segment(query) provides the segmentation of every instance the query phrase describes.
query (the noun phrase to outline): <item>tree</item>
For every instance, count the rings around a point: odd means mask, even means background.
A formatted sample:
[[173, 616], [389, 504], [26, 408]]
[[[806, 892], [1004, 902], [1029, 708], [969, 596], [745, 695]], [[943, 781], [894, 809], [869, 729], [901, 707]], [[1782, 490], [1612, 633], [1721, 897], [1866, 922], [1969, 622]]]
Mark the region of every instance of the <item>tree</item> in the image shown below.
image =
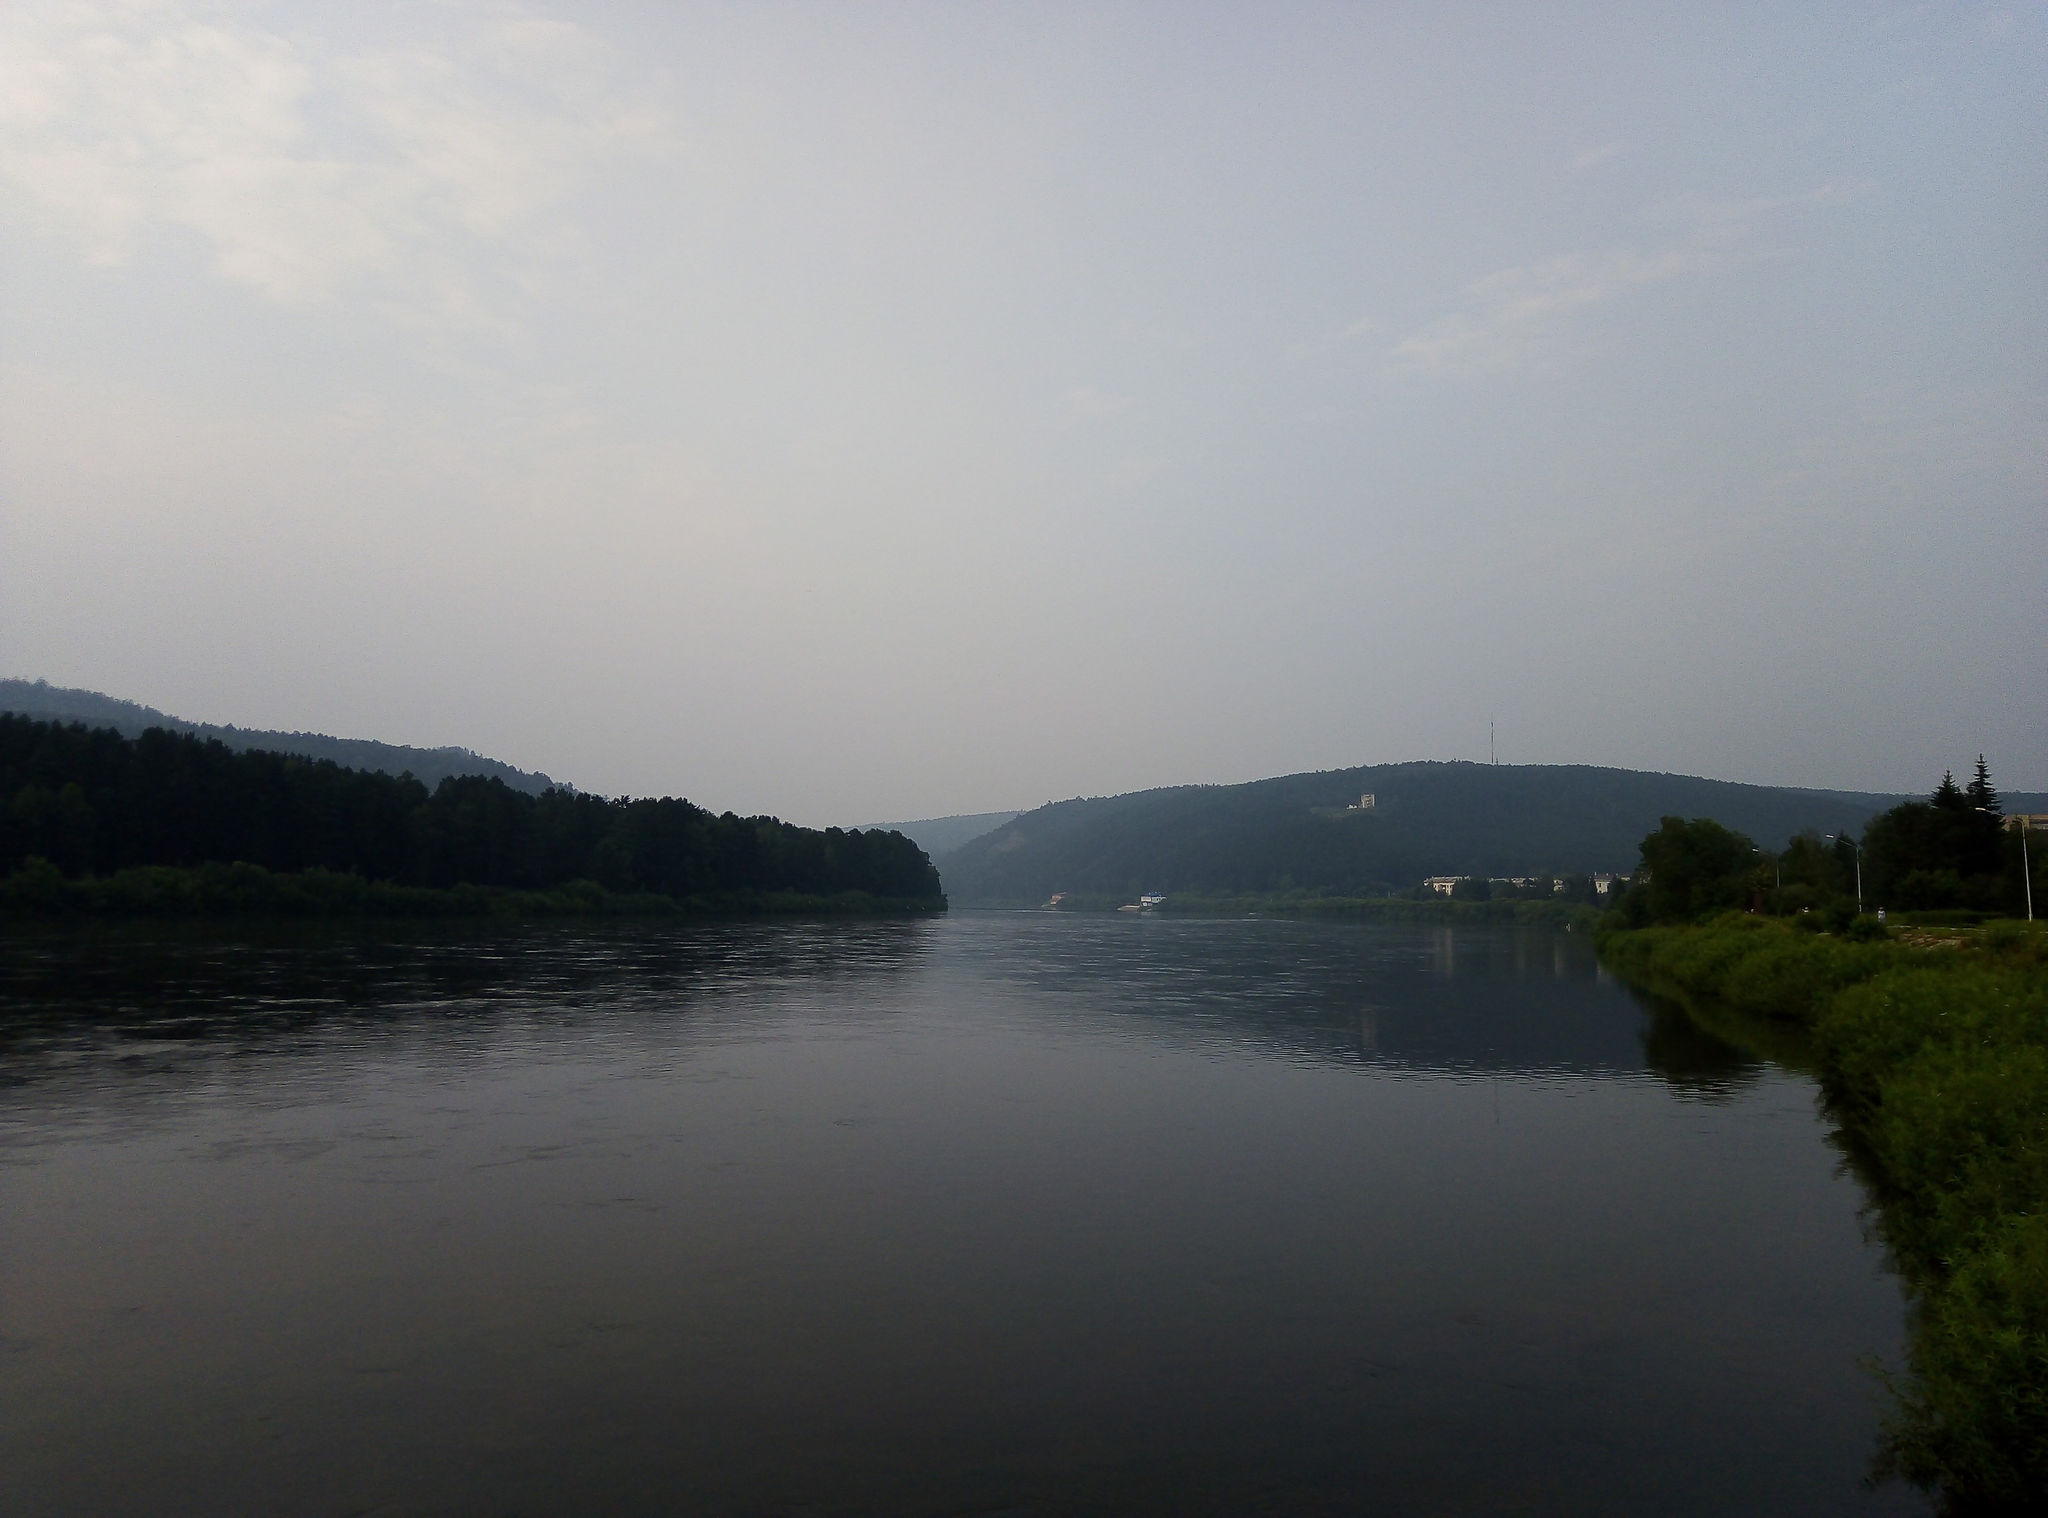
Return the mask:
[[140, 866], [251, 865], [279, 873], [321, 869], [407, 885], [544, 890], [594, 878], [611, 888], [677, 896], [746, 891], [936, 899], [942, 882], [922, 850], [898, 832], [801, 829], [769, 817], [716, 816], [682, 798], [609, 799], [556, 789], [535, 796], [483, 775], [445, 777], [432, 792], [412, 777], [345, 769], [331, 761], [255, 750], [232, 750], [217, 741], [154, 728], [135, 738], [0, 713], [0, 878], [34, 856], [65, 875], [108, 874]]
[[1687, 921], [1741, 905], [1747, 894], [1746, 877], [1756, 852], [1750, 839], [1708, 818], [1686, 819], [1668, 815], [1662, 819], [1659, 830], [1645, 837], [1640, 848], [1647, 875], [1646, 904], [1650, 919], [1663, 922]]
[[1910, 909], [1961, 907], [1994, 908], [2009, 894], [1996, 792], [1980, 757], [1977, 776], [1965, 792], [1948, 773], [1927, 802], [1907, 802], [1873, 819], [1864, 834], [1867, 893], [1884, 904]]
[[2002, 812], [1998, 795], [1989, 778], [1985, 757], [1981, 753], [1977, 758], [1974, 777], [1966, 788], [1966, 797], [1973, 810], [1995, 816]]

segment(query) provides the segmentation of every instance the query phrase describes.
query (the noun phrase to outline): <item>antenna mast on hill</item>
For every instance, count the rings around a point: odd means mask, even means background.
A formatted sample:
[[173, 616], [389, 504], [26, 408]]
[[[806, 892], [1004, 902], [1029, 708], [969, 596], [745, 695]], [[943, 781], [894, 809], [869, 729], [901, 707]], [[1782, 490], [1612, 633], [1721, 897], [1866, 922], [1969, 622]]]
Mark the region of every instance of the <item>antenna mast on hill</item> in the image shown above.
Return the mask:
[[1489, 724], [1489, 765], [1497, 765], [1497, 759], [1495, 749], [1495, 740], [1494, 736], [1495, 730], [1494, 722], [1490, 717]]

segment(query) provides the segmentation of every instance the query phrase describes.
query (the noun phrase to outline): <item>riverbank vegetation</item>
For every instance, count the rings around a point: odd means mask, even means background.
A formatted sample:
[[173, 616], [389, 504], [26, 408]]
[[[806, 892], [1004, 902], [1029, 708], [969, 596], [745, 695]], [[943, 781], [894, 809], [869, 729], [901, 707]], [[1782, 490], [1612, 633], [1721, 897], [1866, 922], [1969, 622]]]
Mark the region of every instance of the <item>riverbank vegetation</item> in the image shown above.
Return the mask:
[[1765, 915], [1811, 917], [1808, 928], [1841, 931], [1866, 910], [1931, 923], [1966, 924], [2026, 913], [2030, 898], [2048, 904], [2048, 839], [2017, 826], [2005, 815], [1983, 758], [1966, 788], [1946, 774], [1927, 800], [1902, 803], [1872, 818], [1859, 837], [1802, 831], [1776, 853], [1759, 847], [1747, 836], [1710, 819], [1667, 816], [1643, 842], [1636, 888], [1619, 902], [1631, 927], [1693, 919], [1717, 910], [1740, 908]]
[[[1807, 1030], [1812, 1061], [1846, 1148], [1873, 1189], [1876, 1223], [1915, 1304], [1907, 1366], [1886, 1376], [1898, 1404], [1883, 1439], [1880, 1469], [1938, 1492], [1953, 1514], [2048, 1511], [2048, 927], [2013, 920], [1908, 933], [1854, 910], [1852, 874], [1827, 874], [1834, 850], [1807, 847], [1792, 886], [1814, 888], [1813, 900], [1774, 920], [1764, 878], [1777, 890], [1775, 861], [1759, 861], [1748, 840], [1703, 820], [1670, 819], [1643, 844], [1644, 872], [1598, 934], [1603, 960], [1634, 982], [1694, 1009], [1709, 1026], [1747, 1017]], [[1920, 876], [1927, 897], [2002, 904], [2019, 885], [2016, 841], [1998, 836], [1995, 810], [1969, 812], [1941, 793], [1875, 820], [1863, 842], [1883, 889]]]
[[607, 799], [558, 789], [530, 796], [490, 777], [450, 776], [431, 791], [416, 780], [154, 730], [137, 737], [0, 715], [0, 909], [14, 915], [183, 915], [220, 911], [287, 914], [429, 915], [780, 911], [801, 900], [830, 910], [944, 909], [939, 877], [922, 851], [898, 832], [803, 829], [770, 817], [716, 815], [683, 799]]

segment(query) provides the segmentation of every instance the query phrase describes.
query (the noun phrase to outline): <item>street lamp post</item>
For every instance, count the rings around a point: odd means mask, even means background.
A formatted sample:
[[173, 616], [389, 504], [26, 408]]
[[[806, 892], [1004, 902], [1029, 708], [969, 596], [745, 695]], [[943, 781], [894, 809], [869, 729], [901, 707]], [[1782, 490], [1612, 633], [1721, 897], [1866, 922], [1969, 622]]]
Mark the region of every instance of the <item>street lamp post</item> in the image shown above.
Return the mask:
[[2023, 814], [2020, 818], [2020, 827], [2022, 854], [2022, 871], [2028, 923], [2034, 922], [2034, 914], [2031, 890], [2031, 870], [2028, 846], [2028, 836], [2030, 829], [2030, 819]]
[[1863, 893], [1860, 869], [1860, 843], [1843, 835], [1825, 835], [1830, 839], [1849, 843], [1854, 852], [1857, 906], [1858, 916], [1864, 913]]
[[[2022, 852], [2022, 873], [2026, 904], [2027, 922], [2035, 920], [2031, 892], [2031, 872], [2028, 842], [2030, 819], [2026, 814], [2020, 814], [2018, 818]], [[1990, 815], [2001, 815], [1986, 807], [1976, 807], [1976, 811]]]

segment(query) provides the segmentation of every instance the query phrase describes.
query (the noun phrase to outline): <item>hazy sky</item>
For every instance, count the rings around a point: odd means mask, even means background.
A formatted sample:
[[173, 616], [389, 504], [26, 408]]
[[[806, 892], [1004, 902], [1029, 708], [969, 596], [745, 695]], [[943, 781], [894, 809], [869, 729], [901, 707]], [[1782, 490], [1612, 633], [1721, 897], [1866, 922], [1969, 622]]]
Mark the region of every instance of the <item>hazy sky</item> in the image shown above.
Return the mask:
[[194, 719], [469, 747], [606, 792], [662, 793], [819, 824], [1034, 805], [1054, 797], [1412, 758], [1485, 758], [1491, 716], [1504, 762], [1597, 762], [1772, 783], [1917, 790], [1983, 751], [2009, 787], [2048, 781], [2048, 5], [611, 5], [16, 3], [0, 8], [0, 671], [129, 696]]

